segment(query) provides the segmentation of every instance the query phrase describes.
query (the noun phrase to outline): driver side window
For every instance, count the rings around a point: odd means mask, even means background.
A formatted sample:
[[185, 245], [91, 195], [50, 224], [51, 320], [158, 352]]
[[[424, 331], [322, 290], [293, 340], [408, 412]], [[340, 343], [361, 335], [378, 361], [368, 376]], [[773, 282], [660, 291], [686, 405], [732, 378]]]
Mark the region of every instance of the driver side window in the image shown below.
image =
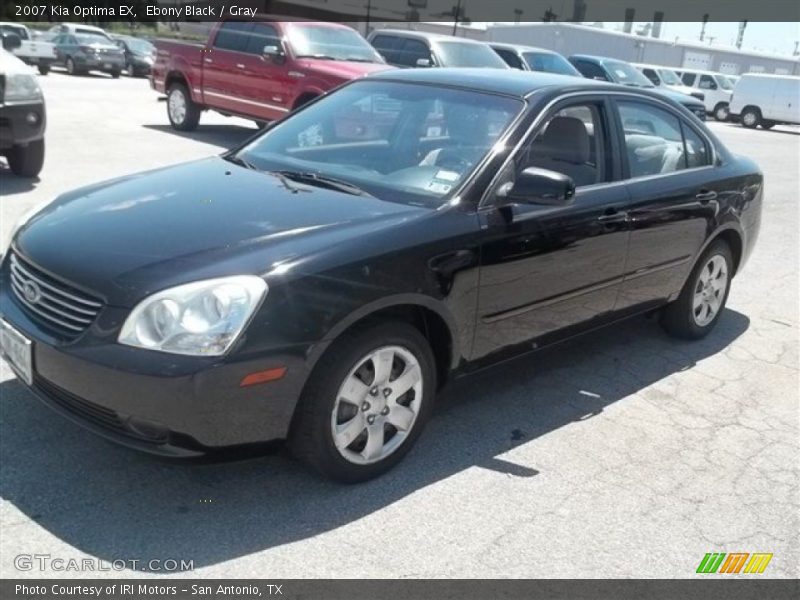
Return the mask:
[[535, 167], [557, 172], [569, 176], [577, 187], [591, 185], [606, 181], [610, 170], [607, 164], [610, 154], [607, 149], [607, 137], [602, 104], [594, 103], [583, 103], [573, 105], [560, 109], [541, 126], [538, 133], [519, 154], [516, 164], [517, 173], [529, 167]]

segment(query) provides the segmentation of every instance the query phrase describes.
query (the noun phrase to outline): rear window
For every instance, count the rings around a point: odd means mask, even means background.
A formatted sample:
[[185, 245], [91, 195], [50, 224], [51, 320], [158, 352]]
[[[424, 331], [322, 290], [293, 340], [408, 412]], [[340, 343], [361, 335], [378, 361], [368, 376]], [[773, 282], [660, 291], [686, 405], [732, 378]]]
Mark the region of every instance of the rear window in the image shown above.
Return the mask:
[[576, 69], [563, 57], [557, 54], [544, 53], [540, 52], [526, 52], [523, 56], [532, 70], [580, 77], [581, 73]]

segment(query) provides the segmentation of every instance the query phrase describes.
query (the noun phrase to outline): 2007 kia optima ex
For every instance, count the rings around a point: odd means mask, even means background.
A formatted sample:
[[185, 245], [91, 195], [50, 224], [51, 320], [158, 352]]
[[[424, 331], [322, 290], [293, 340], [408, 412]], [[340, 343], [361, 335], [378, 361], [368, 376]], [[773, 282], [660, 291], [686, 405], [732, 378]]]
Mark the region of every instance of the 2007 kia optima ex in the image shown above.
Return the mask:
[[52, 408], [100, 434], [141, 450], [174, 455], [203, 453], [219, 447], [287, 438], [294, 453], [331, 478], [353, 482], [375, 477], [399, 462], [420, 436], [440, 387], [449, 377], [638, 313], [658, 311], [667, 332], [687, 339], [708, 335], [722, 316], [731, 281], [752, 251], [760, 223], [763, 177], [752, 161], [732, 155], [701, 122], [677, 103], [643, 90], [548, 74], [512, 71], [432, 69], [393, 71], [355, 81], [312, 103], [225, 155], [108, 181], [62, 195], [18, 227], [2, 263], [2, 348], [15, 373]]

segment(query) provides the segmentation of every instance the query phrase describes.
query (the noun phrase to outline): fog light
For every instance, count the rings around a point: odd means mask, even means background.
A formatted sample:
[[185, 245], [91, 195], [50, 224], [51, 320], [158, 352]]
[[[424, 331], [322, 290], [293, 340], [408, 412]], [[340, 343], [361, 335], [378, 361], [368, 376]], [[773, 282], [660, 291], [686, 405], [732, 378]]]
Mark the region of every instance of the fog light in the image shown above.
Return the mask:
[[30, 125], [36, 125], [39, 123], [40, 119], [38, 113], [31, 111], [26, 114], [25, 118], [26, 122]]

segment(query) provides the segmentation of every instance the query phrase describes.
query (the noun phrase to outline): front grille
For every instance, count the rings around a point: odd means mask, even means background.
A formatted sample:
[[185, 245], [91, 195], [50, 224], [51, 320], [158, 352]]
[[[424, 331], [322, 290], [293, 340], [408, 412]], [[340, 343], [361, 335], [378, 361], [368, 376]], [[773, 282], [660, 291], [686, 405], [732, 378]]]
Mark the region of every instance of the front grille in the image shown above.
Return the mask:
[[93, 321], [103, 305], [98, 299], [44, 273], [13, 253], [10, 257], [10, 267], [11, 287], [18, 302], [39, 321], [61, 333], [74, 336], [84, 331]]
[[163, 443], [167, 437], [163, 432], [147, 435], [134, 431], [126, 426], [121, 417], [112, 410], [93, 403], [59, 387], [38, 375], [34, 375], [34, 388], [45, 398], [57, 406], [96, 426], [109, 430], [117, 434], [149, 443]]

